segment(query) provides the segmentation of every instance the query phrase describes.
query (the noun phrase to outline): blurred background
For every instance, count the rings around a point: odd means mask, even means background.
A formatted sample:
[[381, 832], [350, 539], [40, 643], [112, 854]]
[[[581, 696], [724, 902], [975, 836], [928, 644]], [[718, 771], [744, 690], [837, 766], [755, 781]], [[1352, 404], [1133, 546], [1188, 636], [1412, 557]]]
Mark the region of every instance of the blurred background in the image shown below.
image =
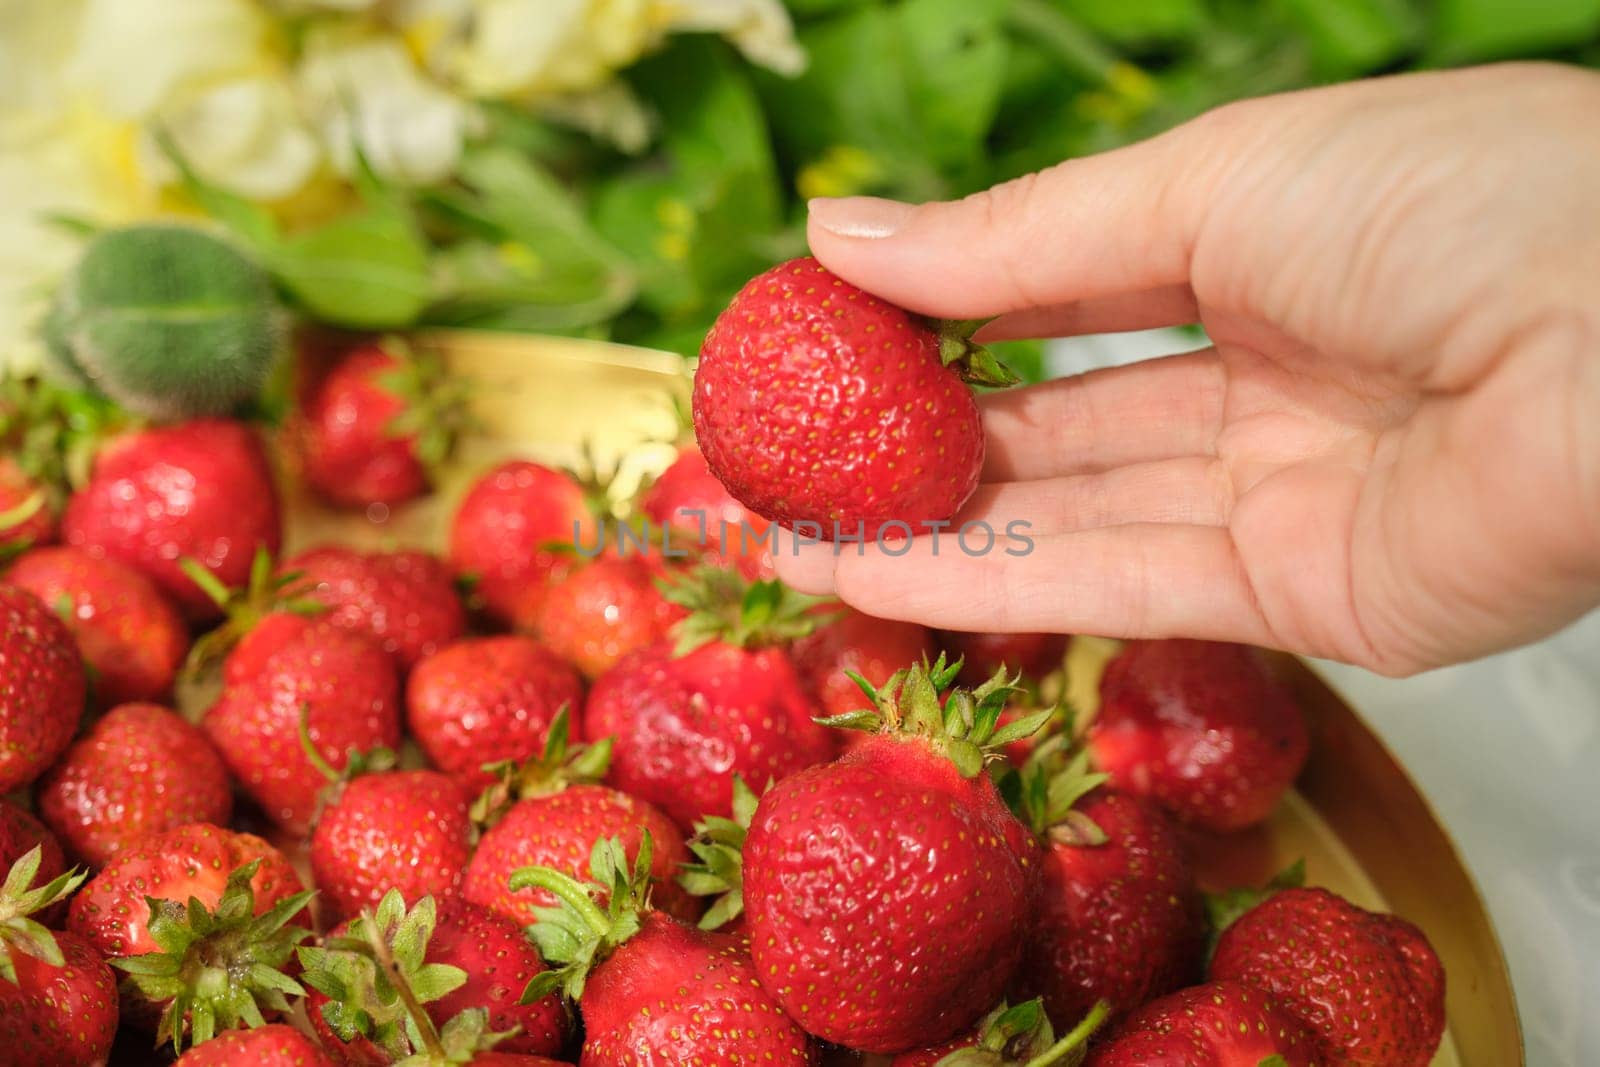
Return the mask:
[[[38, 318], [86, 234], [110, 225], [170, 214], [211, 219], [252, 251], [304, 319], [371, 331], [439, 324], [584, 335], [693, 354], [710, 321], [742, 282], [774, 261], [802, 253], [805, 199], [862, 192], [916, 200], [959, 196], [1060, 160], [1145, 137], [1228, 100], [1374, 74], [1529, 57], [1600, 65], [1599, 0], [0, 0], [0, 367], [27, 368], [39, 358]], [[1444, 816], [1485, 888], [1511, 956], [1535, 1067], [1593, 1067], [1600, 1053], [1600, 784], [1600, 625], [1593, 619], [1550, 643], [1400, 684], [1325, 666], [1398, 751]], [[1193, 335], [1162, 333], [1011, 347], [1005, 358], [1034, 379], [1192, 346]]]

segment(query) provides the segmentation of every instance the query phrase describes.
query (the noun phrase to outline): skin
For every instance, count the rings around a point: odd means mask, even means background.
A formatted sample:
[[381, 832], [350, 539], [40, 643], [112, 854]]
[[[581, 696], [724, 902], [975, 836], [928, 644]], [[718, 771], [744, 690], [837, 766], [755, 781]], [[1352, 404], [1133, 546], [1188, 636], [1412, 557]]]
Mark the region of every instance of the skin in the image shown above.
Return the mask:
[[984, 337], [1059, 336], [1202, 322], [1211, 348], [985, 397], [987, 458], [982, 487], [957, 520], [1032, 521], [1033, 553], [972, 558], [921, 538], [903, 557], [824, 545], [779, 554], [781, 576], [808, 593], [832, 591], [865, 613], [942, 627], [1244, 641], [1342, 660], [1400, 676], [1546, 636], [1600, 603], [1600, 328], [1600, 217], [1593, 200], [1600, 183], [1600, 76], [1554, 65], [1508, 65], [1375, 80], [1232, 104], [1145, 143], [1064, 164], [956, 202], [912, 206], [862, 198], [812, 202], [809, 235], [814, 255], [846, 280], [924, 314], [961, 319], [999, 315]]

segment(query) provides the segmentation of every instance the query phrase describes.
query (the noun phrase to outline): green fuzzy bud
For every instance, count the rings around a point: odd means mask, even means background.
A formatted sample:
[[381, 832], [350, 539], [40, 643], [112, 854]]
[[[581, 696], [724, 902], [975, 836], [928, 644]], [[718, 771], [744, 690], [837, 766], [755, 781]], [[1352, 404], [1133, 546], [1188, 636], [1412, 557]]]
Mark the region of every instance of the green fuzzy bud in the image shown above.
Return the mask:
[[134, 413], [161, 420], [224, 412], [259, 394], [282, 343], [285, 320], [276, 302], [269, 275], [229, 243], [199, 229], [183, 225], [149, 224], [106, 231], [91, 241], [59, 291], [43, 327], [54, 373], [74, 383], [95, 388]]

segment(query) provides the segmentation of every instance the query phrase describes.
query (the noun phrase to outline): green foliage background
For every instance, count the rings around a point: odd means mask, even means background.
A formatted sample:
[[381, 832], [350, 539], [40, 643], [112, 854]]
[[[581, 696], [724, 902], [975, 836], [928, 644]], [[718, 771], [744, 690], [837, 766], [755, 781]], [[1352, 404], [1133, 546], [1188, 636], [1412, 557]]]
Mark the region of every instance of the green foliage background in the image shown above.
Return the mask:
[[[862, 192], [918, 200], [962, 195], [1061, 160], [1143, 138], [1228, 100], [1379, 73], [1533, 56], [1600, 65], [1600, 0], [788, 0], [811, 64], [792, 81], [753, 68], [715, 38], [683, 37], [623, 75], [659, 117], [659, 135], [648, 153], [632, 158], [503, 106], [491, 109], [489, 134], [470, 150], [457, 179], [442, 188], [403, 192], [365, 183], [367, 210], [309, 234], [280, 235], [249, 205], [199, 189], [208, 206], [256, 244], [287, 293], [315, 318], [358, 327], [389, 328], [426, 323], [577, 333], [693, 354], [710, 321], [744, 280], [777, 260], [803, 252], [804, 197]], [[1005, 355], [1026, 374], [1038, 374], [1038, 350], [1021, 345]]]

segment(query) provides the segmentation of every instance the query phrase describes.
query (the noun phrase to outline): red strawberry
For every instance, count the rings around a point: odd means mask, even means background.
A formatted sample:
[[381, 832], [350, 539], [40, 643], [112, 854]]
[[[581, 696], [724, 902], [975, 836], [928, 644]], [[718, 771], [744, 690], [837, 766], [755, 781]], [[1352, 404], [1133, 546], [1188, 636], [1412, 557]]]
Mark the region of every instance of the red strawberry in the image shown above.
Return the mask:
[[325, 762], [336, 769], [344, 767], [352, 753], [399, 746], [400, 737], [399, 687], [392, 660], [369, 637], [319, 622], [265, 657], [258, 673], [227, 684], [201, 724], [236, 779], [267, 815], [295, 834], [307, 831], [326, 778], [302, 748], [302, 718], [310, 741]]
[[325, 618], [334, 625], [368, 633], [392, 655], [402, 673], [462, 635], [466, 628], [466, 617], [449, 572], [440, 561], [425, 552], [407, 551], [365, 554], [339, 546], [327, 546], [302, 552], [285, 562], [280, 570], [295, 575], [291, 582], [296, 597], [323, 603], [330, 609]]
[[85, 672], [71, 633], [61, 619], [31, 592], [0, 583], [0, 794], [33, 782], [68, 746], [82, 716], [86, 692]]
[[1192, 982], [1200, 972], [1203, 922], [1200, 898], [1177, 832], [1157, 808], [1135, 797], [1099, 787], [1105, 776], [1087, 774], [1083, 755], [1064, 765], [1043, 748], [1039, 757], [1022, 770], [1020, 781], [1022, 808], [1044, 847], [1040, 892], [1031, 931], [1015, 983], [1028, 996], [1040, 996], [1052, 1019], [1077, 1019], [1103, 1001], [1114, 1020], [1148, 1001]]
[[143, 838], [114, 857], [72, 900], [67, 926], [129, 973], [128, 1004], [136, 1022], [159, 1010], [157, 1043], [170, 1039], [180, 1049], [186, 1033], [196, 1045], [208, 1039], [213, 1031], [244, 1025], [255, 1012], [280, 1013], [289, 1010], [285, 994], [301, 991], [281, 970], [289, 961], [295, 944], [309, 932], [288, 923], [302, 913], [311, 894], [302, 891], [288, 858], [262, 839], [201, 822]]
[[7, 866], [8, 873], [0, 895], [0, 981], [0, 1044], [5, 1062], [33, 1067], [75, 1067], [107, 1061], [119, 1018], [116, 977], [94, 947], [74, 933], [48, 931], [29, 915], [54, 910], [83, 880], [84, 875], [49, 874], [43, 870], [43, 847], [36, 845]]
[[748, 578], [772, 578], [775, 574], [772, 556], [773, 541], [768, 536], [769, 523], [748, 510], [734, 498], [710, 470], [700, 449], [691, 443], [681, 447], [677, 459], [648, 486], [639, 498], [639, 510], [647, 519], [674, 532], [669, 534], [674, 544], [697, 548], [703, 562], [735, 567]]
[[280, 1023], [273, 1023], [251, 1030], [229, 1030], [186, 1052], [176, 1060], [173, 1067], [336, 1067], [335, 1061], [313, 1042], [291, 1026]]
[[[487, 1028], [496, 1033], [514, 1032], [494, 1045], [499, 1053], [529, 1055], [558, 1055], [566, 1043], [569, 1027], [565, 1008], [553, 994], [523, 1005], [519, 1000], [528, 983], [548, 969], [519, 926], [496, 913], [459, 900], [439, 904], [425, 896], [408, 912], [398, 891], [389, 893], [369, 917], [344, 923], [329, 933], [322, 946], [301, 948], [305, 984], [313, 988], [306, 1004], [312, 1025], [324, 1043], [349, 1064], [380, 1066], [411, 1051], [412, 1041], [402, 1026], [407, 1011], [397, 998], [385, 998], [376, 986], [370, 942], [373, 926], [433, 1025], [444, 1031], [456, 1017], [473, 1010], [487, 1011]], [[437, 979], [444, 968], [456, 973], [462, 981], [445, 993]]]
[[581, 559], [572, 549], [575, 539], [584, 546], [593, 543], [595, 526], [582, 486], [566, 473], [531, 462], [512, 461], [495, 468], [476, 481], [459, 506], [451, 525], [448, 558], [456, 573], [476, 579], [476, 591], [491, 616], [504, 623], [531, 630], [536, 624], [539, 605], [549, 587], [576, 567]]
[[806, 615], [811, 603], [771, 581], [748, 586], [735, 572], [707, 568], [679, 583], [667, 596], [695, 612], [680, 624], [678, 647], [662, 643], [631, 654], [593, 685], [585, 711], [584, 734], [590, 741], [613, 737], [610, 784], [655, 804], [687, 830], [703, 815], [729, 815], [734, 776], [762, 785], [833, 757], [839, 745], [832, 732], [812, 721], [818, 709], [779, 642], [808, 632], [816, 618]]
[[[888, 1067], [935, 1067], [947, 1063], [954, 1067], [1044, 1067], [1050, 1063], [1073, 1063], [1072, 1055], [1085, 1047], [1090, 1037], [1101, 1025], [1107, 1013], [1105, 1005], [1097, 1005], [1068, 1033], [1058, 1040], [1043, 1006], [1038, 999], [1012, 1006], [1001, 1005], [983, 1019], [972, 1034], [933, 1046], [902, 1053], [892, 1058]], [[953, 1059], [946, 1059], [959, 1051], [963, 1055]]]
[[844, 609], [840, 617], [794, 643], [792, 657], [802, 677], [817, 696], [824, 715], [837, 716], [866, 707], [869, 701], [848, 674], [855, 673], [874, 686], [884, 685], [894, 673], [935, 655], [931, 631], [917, 624], [877, 619], [851, 609]]
[[1027, 681], [1036, 681], [1044, 675], [1061, 669], [1069, 639], [1066, 635], [1039, 633], [1000, 633], [941, 631], [937, 636], [938, 645], [952, 658], [961, 658], [963, 665], [958, 680], [965, 685], [979, 685], [1003, 666], [1013, 675], [1021, 674]]
[[1245, 646], [1193, 640], [1131, 641], [1108, 666], [1100, 684], [1101, 706], [1088, 731], [1088, 746], [1097, 767], [1109, 774], [1118, 789], [1154, 800], [1180, 820], [1203, 829], [1224, 832], [1241, 829], [1266, 819], [1298, 774], [1308, 756], [1309, 740], [1305, 722], [1290, 693], [1272, 676], [1257, 651]]
[[1038, 847], [1005, 806], [983, 766], [985, 749], [1032, 731], [1048, 712], [998, 733], [992, 730], [1010, 689], [999, 677], [977, 690], [951, 693], [949, 718], [937, 693], [952, 683], [956, 669], [941, 660], [899, 673], [877, 692], [877, 713], [861, 712], [851, 724], [884, 731], [832, 764], [815, 767], [779, 782], [761, 799], [745, 843], [743, 881], [746, 922], [755, 963], [775, 1000], [817, 1037], [864, 1051], [890, 1053], [948, 1039], [970, 1027], [1001, 996], [1022, 955], [1039, 863]]
[[971, 380], [1005, 385], [1017, 380], [968, 340], [972, 324], [940, 328], [848, 284], [809, 257], [776, 266], [747, 284], [715, 322], [702, 347], [693, 391], [693, 418], [697, 438], [711, 470], [733, 496], [757, 514], [791, 529], [799, 522], [816, 523], [823, 538], [833, 538], [837, 522], [844, 532], [876, 536], [885, 522], [905, 522], [921, 533], [925, 522], [949, 519], [975, 490], [984, 459], [984, 439], [977, 406], [961, 372]]
[[1298, 1023], [1258, 990], [1233, 982], [1214, 982], [1184, 990], [1148, 1004], [1132, 1015], [1090, 1055], [1084, 1067], [1261, 1067], [1276, 1055], [1284, 1067], [1319, 1067], [1326, 1062], [1313, 1056], [1313, 1045]]
[[461, 640], [420, 662], [411, 675], [406, 692], [407, 717], [411, 732], [432, 763], [475, 792], [494, 780], [483, 768], [486, 764], [503, 761], [522, 761], [540, 752], [546, 741], [551, 723], [560, 708], [568, 707], [575, 717], [582, 699], [582, 682], [572, 667], [531, 638], [511, 635]]
[[232, 814], [232, 790], [224, 763], [203, 732], [169, 709], [151, 704], [130, 704], [117, 707], [95, 722], [42, 779], [37, 793], [40, 813], [76, 856], [91, 864], [100, 866], [141, 838], [197, 821], [225, 825]]
[[651, 837], [644, 837], [632, 871], [621, 843], [613, 839], [597, 846], [589, 868], [595, 881], [584, 886], [560, 871], [539, 867], [520, 869], [512, 880], [513, 888], [538, 888], [559, 899], [529, 931], [544, 956], [560, 968], [535, 978], [524, 995], [531, 996], [559, 989], [580, 1007], [586, 1038], [581, 1061], [586, 1067], [630, 1067], [646, 1063], [663, 1067], [719, 1067], [745, 1064], [816, 1065], [820, 1050], [762, 986], [744, 938], [694, 928], [650, 908]]
[[463, 417], [460, 385], [447, 379], [437, 361], [417, 352], [395, 351], [395, 341], [368, 343], [355, 347], [305, 391], [290, 427], [305, 479], [321, 496], [338, 505], [361, 507], [374, 503], [397, 504], [423, 494], [430, 485], [429, 471], [447, 458]]
[[68, 501], [62, 523], [64, 541], [94, 554], [118, 559], [143, 572], [193, 618], [213, 618], [218, 613], [213, 599], [180, 568], [181, 559], [194, 559], [228, 588], [244, 584], [258, 548], [276, 554], [282, 535], [277, 494], [260, 444], [247, 426], [223, 419], [199, 419], [188, 422], [130, 433], [116, 439], [98, 453], [88, 484]]
[[1427, 1067], [1440, 1043], [1445, 1025], [1445, 976], [1437, 956], [1420, 930], [1399, 917], [1366, 911], [1325, 890], [1292, 888], [1276, 892], [1231, 924], [1218, 940], [1210, 971], [1213, 980], [1242, 982], [1269, 993], [1287, 1015], [1295, 1018], [1312, 1033], [1317, 1062], [1332, 1067]]
[[56, 524], [44, 488], [26, 474], [10, 456], [0, 456], [0, 559], [8, 552], [49, 544], [54, 540]]
[[41, 849], [41, 857], [36, 880], [49, 883], [65, 871], [65, 863], [61, 846], [54, 834], [38, 819], [22, 808], [8, 801], [0, 799], [0, 869], [9, 869], [17, 860], [36, 847]]
[[98, 701], [106, 705], [158, 699], [168, 694], [190, 643], [187, 629], [179, 613], [144, 575], [123, 563], [71, 547], [46, 547], [29, 551], [20, 557], [5, 575], [5, 582], [27, 589], [61, 612], [94, 676], [93, 689]]
[[318, 816], [310, 841], [310, 865], [321, 896], [337, 916], [348, 916], [377, 905], [387, 891], [394, 888], [409, 900], [432, 894], [441, 898], [453, 895], [471, 855], [472, 828], [466, 799], [457, 783], [445, 775], [428, 770], [393, 770], [357, 776], [334, 787], [336, 792]]
[[538, 612], [537, 631], [548, 648], [577, 667], [590, 680], [610, 670], [625, 655], [663, 639], [685, 612], [664, 597], [654, 582], [663, 574], [660, 562], [635, 555], [602, 557], [550, 587]]

